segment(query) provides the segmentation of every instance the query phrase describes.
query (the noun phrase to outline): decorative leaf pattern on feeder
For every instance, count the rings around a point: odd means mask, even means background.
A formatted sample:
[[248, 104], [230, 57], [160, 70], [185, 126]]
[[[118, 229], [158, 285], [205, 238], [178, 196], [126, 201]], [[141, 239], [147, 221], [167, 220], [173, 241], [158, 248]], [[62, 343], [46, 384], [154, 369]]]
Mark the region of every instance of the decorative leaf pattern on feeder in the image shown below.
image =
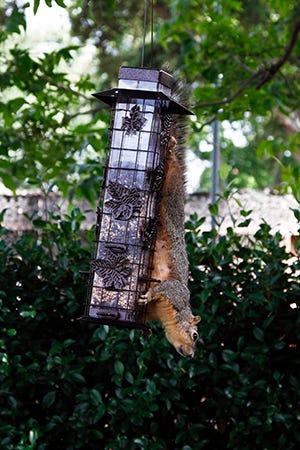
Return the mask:
[[107, 289], [121, 289], [127, 284], [128, 278], [131, 273], [131, 269], [128, 264], [129, 264], [129, 260], [124, 253], [120, 253], [120, 251], [117, 247], [113, 250], [108, 248], [106, 252], [106, 258], [104, 259], [102, 258], [91, 261], [91, 269], [98, 275], [103, 278], [103, 287]]
[[112, 199], [106, 201], [105, 204], [107, 207], [111, 209], [114, 218], [118, 220], [129, 220], [135, 212], [139, 211], [141, 207], [141, 203], [140, 192], [136, 187], [129, 188], [115, 181], [110, 181], [108, 187], [108, 192], [112, 197]]
[[126, 131], [126, 134], [135, 134], [142, 129], [142, 128], [145, 124], [147, 120], [143, 115], [140, 110], [140, 108], [138, 105], [134, 105], [131, 109], [129, 115], [130, 113], [130, 117], [126, 116], [122, 118], [122, 125], [121, 129]]

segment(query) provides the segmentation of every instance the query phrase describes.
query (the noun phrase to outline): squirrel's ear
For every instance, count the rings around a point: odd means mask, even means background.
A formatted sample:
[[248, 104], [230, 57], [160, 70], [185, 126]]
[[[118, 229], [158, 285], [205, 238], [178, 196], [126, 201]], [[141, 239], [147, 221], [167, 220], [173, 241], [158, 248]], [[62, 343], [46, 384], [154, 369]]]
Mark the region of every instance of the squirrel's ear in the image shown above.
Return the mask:
[[201, 317], [197, 315], [198, 316], [193, 316], [192, 322], [194, 326], [195, 325], [197, 324], [201, 321]]

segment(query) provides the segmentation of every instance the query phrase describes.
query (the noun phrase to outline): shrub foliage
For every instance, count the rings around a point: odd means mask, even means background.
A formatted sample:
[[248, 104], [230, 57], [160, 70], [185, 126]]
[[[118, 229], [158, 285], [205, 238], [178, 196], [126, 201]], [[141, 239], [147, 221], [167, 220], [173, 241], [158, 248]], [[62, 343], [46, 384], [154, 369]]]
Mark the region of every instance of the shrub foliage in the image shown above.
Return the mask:
[[[299, 310], [299, 263], [296, 257], [292, 262], [280, 244], [281, 236], [272, 234], [269, 226], [263, 222], [255, 236], [246, 240], [229, 227], [226, 236], [218, 235], [218, 226], [210, 232], [200, 232], [201, 221], [195, 214], [187, 224], [187, 242], [191, 267], [191, 287], [194, 310], [203, 317], [199, 327], [201, 337], [196, 357], [192, 359], [183, 359], [168, 345], [159, 326], [153, 324], [153, 335], [147, 340], [137, 330], [122, 330], [82, 323], [76, 319], [82, 314], [87, 281], [80, 271], [88, 270], [91, 250], [84, 246], [80, 237], [80, 224], [83, 218], [79, 210], [74, 210], [66, 217], [53, 216], [47, 221], [33, 216], [34, 232], [14, 239], [7, 230], [1, 228], [0, 273], [1, 316], [0, 357], [0, 446], [4, 449], [114, 449], [174, 449], [178, 450], [217, 449], [294, 449], [300, 444]], [[235, 230], [248, 224], [247, 211], [242, 211], [243, 222], [235, 224]]]

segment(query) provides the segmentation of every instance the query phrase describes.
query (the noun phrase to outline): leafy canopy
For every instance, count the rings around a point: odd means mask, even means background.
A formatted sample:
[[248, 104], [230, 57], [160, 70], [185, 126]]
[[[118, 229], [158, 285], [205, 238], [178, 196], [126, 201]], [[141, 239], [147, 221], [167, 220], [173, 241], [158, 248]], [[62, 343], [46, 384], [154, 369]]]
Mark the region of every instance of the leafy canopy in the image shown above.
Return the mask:
[[[221, 173], [224, 183], [230, 183], [237, 187], [277, 187], [292, 189], [296, 198], [300, 198], [299, 177], [299, 84], [299, 2], [295, 0], [288, 2], [273, 0], [252, 2], [248, 0], [187, 0], [165, 0], [153, 2], [153, 46], [151, 42], [151, 7], [147, 12], [145, 64], [160, 67], [166, 64], [187, 82], [196, 119], [192, 124], [192, 137], [189, 144], [203, 160], [211, 157], [199, 148], [199, 143], [206, 140], [210, 143], [210, 125], [213, 121], [237, 123], [246, 140], [246, 144], [235, 144], [221, 127], [221, 150], [222, 162]], [[74, 0], [67, 7], [74, 36], [81, 47], [93, 43], [98, 55], [90, 72], [97, 75], [85, 75], [75, 80], [72, 76], [72, 65], [79, 47], [72, 45], [35, 57], [12, 36], [23, 35], [26, 25], [24, 9], [31, 6], [37, 12], [41, 2], [37, 0], [30, 6], [19, 7], [13, 2], [4, 2], [1, 14], [1, 65], [0, 84], [3, 95], [0, 107], [1, 127], [1, 157], [0, 175], [5, 185], [14, 190], [19, 186], [28, 183], [50, 187], [55, 183], [64, 193], [84, 195], [93, 198], [92, 192], [101, 177], [101, 164], [107, 139], [108, 114], [98, 105], [91, 103], [90, 93], [115, 85], [119, 65], [140, 65], [144, 17], [144, 2], [130, 0], [125, 3], [120, 0], [99, 2]], [[202, 187], [208, 187], [209, 179], [207, 172], [202, 179]], [[56, 4], [65, 8], [64, 2], [47, 0], [46, 5]]]
[[19, 186], [25, 187], [29, 185], [43, 187], [47, 191], [55, 185], [65, 194], [73, 196], [76, 188], [76, 195], [87, 197], [90, 201], [94, 201], [94, 192], [98, 186], [102, 172], [101, 168], [107, 136], [104, 132], [107, 120], [107, 112], [91, 101], [91, 93], [95, 91], [95, 86], [88, 74], [75, 78], [71, 76], [71, 67], [79, 46], [72, 45], [34, 57], [31, 54], [30, 49], [24, 48], [19, 40], [15, 40], [15, 35], [23, 36], [23, 31], [26, 27], [25, 10], [14, 5], [11, 9], [6, 9], [0, 38], [2, 43], [0, 52], [1, 62], [0, 84], [3, 95], [0, 104], [0, 137], [1, 141], [0, 160], [0, 175], [4, 184], [13, 191]]

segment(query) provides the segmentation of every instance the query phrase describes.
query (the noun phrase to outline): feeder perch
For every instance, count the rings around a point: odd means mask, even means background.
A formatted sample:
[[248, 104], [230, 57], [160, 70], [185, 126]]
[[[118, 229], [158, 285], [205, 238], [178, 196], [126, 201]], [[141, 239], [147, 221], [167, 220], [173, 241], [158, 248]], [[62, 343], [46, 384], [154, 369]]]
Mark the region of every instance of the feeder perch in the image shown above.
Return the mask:
[[119, 74], [118, 88], [92, 94], [98, 99], [112, 107], [112, 119], [110, 131], [109, 146], [101, 194], [101, 206], [97, 215], [95, 256], [91, 263], [87, 301], [83, 320], [129, 328], [149, 329], [145, 322], [146, 307], [138, 304], [139, 297], [145, 295], [153, 281], [160, 281], [151, 279], [152, 265], [158, 220], [159, 206], [164, 177], [165, 150], [170, 138], [173, 114], [192, 114], [172, 98], [173, 77], [162, 70], [121, 67]]

